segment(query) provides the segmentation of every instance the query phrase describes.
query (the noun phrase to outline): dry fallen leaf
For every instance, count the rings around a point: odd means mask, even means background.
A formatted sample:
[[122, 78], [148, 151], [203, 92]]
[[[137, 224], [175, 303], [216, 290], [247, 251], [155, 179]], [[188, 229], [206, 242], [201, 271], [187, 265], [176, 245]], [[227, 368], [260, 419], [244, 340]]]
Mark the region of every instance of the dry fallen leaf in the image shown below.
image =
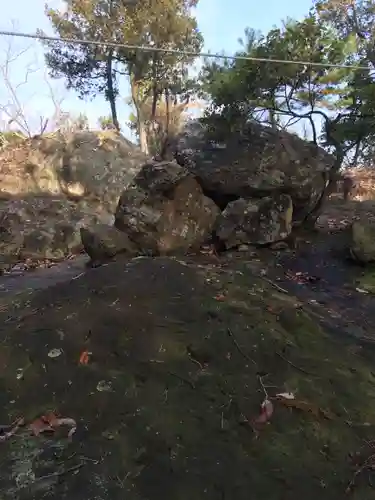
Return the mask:
[[284, 392], [286, 393], [280, 393], [276, 394], [276, 398], [281, 399], [286, 399], [291, 400], [295, 399], [295, 397], [293, 393], [289, 392]]
[[71, 428], [68, 434], [69, 439], [73, 435], [76, 429], [77, 425], [75, 420], [71, 418], [64, 418], [58, 417], [52, 412], [50, 412], [34, 420], [28, 427], [31, 432], [36, 436], [46, 431], [53, 432], [61, 426], [65, 425], [71, 427]]
[[42, 417], [36, 419], [30, 424], [29, 425], [29, 430], [36, 436], [37, 436], [41, 433], [47, 431], [53, 431], [53, 429], [49, 422], [47, 421]]
[[220, 301], [225, 301], [226, 298], [224, 294], [219, 294], [215, 296], [215, 300]]
[[322, 416], [327, 419], [333, 419], [333, 415], [330, 412], [308, 402], [287, 398], [281, 397], [278, 398], [279, 402], [285, 406], [306, 412], [311, 414], [318, 418]]
[[86, 350], [82, 352], [79, 359], [79, 364], [83, 364], [84, 365], [88, 364], [90, 356], [92, 353]]
[[273, 404], [270, 400], [266, 398], [262, 403], [261, 405], [261, 409], [260, 413], [257, 417], [253, 419], [253, 423], [256, 424], [263, 424], [268, 422], [273, 414]]

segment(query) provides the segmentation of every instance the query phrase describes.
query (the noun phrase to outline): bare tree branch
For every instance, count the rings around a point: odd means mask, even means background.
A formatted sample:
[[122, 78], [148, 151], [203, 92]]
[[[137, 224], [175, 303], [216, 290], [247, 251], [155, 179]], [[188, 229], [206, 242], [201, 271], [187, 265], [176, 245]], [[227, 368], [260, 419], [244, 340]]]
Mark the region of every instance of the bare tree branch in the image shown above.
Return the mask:
[[[22, 59], [32, 50], [32, 44], [17, 51], [14, 46], [14, 40], [10, 38], [4, 52], [3, 61], [0, 62], [0, 81], [2, 84], [3, 95], [0, 95], [0, 114], [5, 122], [5, 129], [10, 130], [17, 128], [20, 132], [28, 137], [32, 137], [35, 134], [41, 134], [46, 132], [47, 128], [56, 128], [60, 121], [62, 113], [61, 108], [64, 97], [57, 97], [56, 93], [51, 84], [45, 69], [43, 81], [48, 90], [48, 98], [53, 105], [54, 110], [52, 116], [47, 117], [42, 115], [38, 117], [30, 115], [26, 108], [36, 95], [36, 91], [29, 95], [25, 104], [26, 97], [22, 98], [23, 89], [32, 88], [31, 77], [41, 72], [36, 60], [22, 65]], [[21, 77], [16, 78], [14, 75], [16, 65], [24, 67], [23, 72]], [[19, 73], [19, 67], [16, 72]]]
[[21, 87], [27, 85], [30, 75], [39, 71], [30, 64], [26, 66], [23, 80], [16, 83], [13, 82], [11, 71], [11, 65], [18, 61], [24, 54], [30, 50], [31, 46], [29, 46], [17, 52], [14, 51], [11, 37], [6, 49], [4, 62], [0, 66], [0, 73], [6, 93], [6, 99], [5, 103], [0, 103], [0, 111], [6, 116], [8, 128], [15, 123], [23, 133], [30, 137], [32, 134], [26, 115], [24, 107], [18, 96]]

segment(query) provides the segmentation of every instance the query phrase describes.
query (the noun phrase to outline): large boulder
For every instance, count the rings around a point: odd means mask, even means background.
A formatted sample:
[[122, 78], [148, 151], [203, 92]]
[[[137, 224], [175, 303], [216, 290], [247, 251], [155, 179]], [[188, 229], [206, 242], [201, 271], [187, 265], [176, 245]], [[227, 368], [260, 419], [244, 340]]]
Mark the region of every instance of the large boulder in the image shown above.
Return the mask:
[[130, 255], [137, 255], [137, 248], [125, 233], [112, 226], [105, 224], [99, 224], [91, 227], [82, 227], [80, 230], [81, 240], [85, 251], [91, 259], [91, 264], [94, 265], [103, 263], [103, 261], [109, 260], [117, 255], [122, 253]]
[[80, 230], [83, 226], [89, 230], [93, 224], [113, 224], [113, 215], [122, 192], [138, 173], [147, 158], [138, 147], [114, 131], [77, 131], [64, 134], [56, 133], [18, 141], [2, 148], [0, 152], [0, 272], [15, 263], [25, 261], [36, 263], [46, 260], [60, 260], [82, 249]]
[[94, 200], [101, 203], [109, 212], [114, 212], [121, 192], [133, 179], [147, 158], [138, 147], [114, 131], [79, 131], [74, 133], [64, 134], [51, 134], [24, 141], [16, 145], [12, 144], [2, 150], [0, 154], [0, 197], [48, 194], [53, 195], [64, 195], [73, 200], [82, 199]]
[[62, 196], [32, 196], [0, 202], [0, 273], [18, 262], [37, 262], [46, 260], [59, 261], [73, 254], [79, 253], [82, 249], [80, 233], [80, 228], [103, 223], [111, 224], [113, 217], [100, 206], [90, 205], [84, 202], [78, 203], [73, 202]]
[[223, 208], [231, 201], [241, 198], [261, 198], [279, 193], [291, 195], [293, 203], [293, 223], [297, 225], [302, 223], [317, 207], [327, 185], [327, 175], [334, 162], [334, 158], [322, 149], [301, 139], [295, 135], [286, 132], [276, 131], [257, 124], [250, 124], [240, 131], [224, 132], [218, 127], [208, 127], [194, 120], [187, 124], [185, 130], [177, 138], [173, 146], [177, 162], [197, 177], [205, 193]]
[[356, 261], [362, 264], [366, 264], [375, 262], [375, 224], [373, 221], [365, 220], [359, 220], [353, 222], [350, 228], [350, 240], [349, 249], [351, 257]]
[[130, 186], [121, 195], [115, 215], [115, 227], [126, 234], [137, 246], [140, 253], [155, 254], [167, 254], [199, 247], [210, 235], [220, 211], [214, 202], [205, 196], [199, 184], [188, 171], [173, 161], [171, 162], [151, 162], [145, 164]]
[[293, 208], [292, 201], [289, 195], [282, 194], [260, 199], [250, 199], [246, 200], [242, 198], [229, 203], [217, 220], [215, 232], [216, 237], [222, 242], [226, 249], [237, 247], [244, 243], [248, 243], [256, 245], [265, 245], [281, 241], [288, 237], [292, 229], [292, 222]]

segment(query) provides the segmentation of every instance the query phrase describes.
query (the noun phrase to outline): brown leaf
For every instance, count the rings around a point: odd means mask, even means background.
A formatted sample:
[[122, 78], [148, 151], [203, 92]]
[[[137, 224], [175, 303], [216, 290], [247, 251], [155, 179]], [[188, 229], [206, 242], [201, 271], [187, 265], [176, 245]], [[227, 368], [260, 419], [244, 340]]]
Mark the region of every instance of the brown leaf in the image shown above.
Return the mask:
[[32, 431], [35, 436], [38, 436], [40, 433], [48, 431], [52, 432], [61, 426], [65, 425], [71, 427], [71, 428], [68, 434], [68, 438], [72, 436], [76, 429], [77, 425], [75, 420], [71, 418], [64, 418], [58, 417], [52, 412], [50, 412], [36, 419], [29, 425], [29, 429]]
[[51, 425], [41, 417], [36, 419], [30, 424], [29, 425], [29, 430], [36, 436], [43, 432], [49, 431], [53, 431], [53, 429]]

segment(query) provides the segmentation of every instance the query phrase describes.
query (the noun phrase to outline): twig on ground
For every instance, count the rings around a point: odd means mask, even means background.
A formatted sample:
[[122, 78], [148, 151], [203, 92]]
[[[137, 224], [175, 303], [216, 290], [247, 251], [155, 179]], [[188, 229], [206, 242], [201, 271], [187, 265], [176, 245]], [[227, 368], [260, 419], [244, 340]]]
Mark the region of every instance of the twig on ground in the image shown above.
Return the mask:
[[202, 364], [197, 360], [190, 355], [188, 356], [190, 360], [191, 361], [198, 365], [200, 369], [201, 370], [205, 369], [204, 368]]
[[262, 378], [259, 374], [258, 379], [258, 380], [263, 391], [266, 399], [268, 400], [269, 398], [268, 393], [264, 384], [263, 383]]
[[44, 476], [40, 476], [36, 478], [35, 477], [35, 481], [41, 481], [55, 477], [60, 477], [70, 473], [74, 473], [79, 470], [85, 465], [83, 461], [75, 466], [69, 468], [58, 472], [54, 472], [50, 474]]
[[287, 363], [294, 368], [299, 371], [305, 374], [316, 377], [316, 375], [312, 373], [307, 371], [300, 367], [296, 365], [282, 355], [281, 353], [277, 352], [276, 353], [277, 357], [278, 356]]
[[257, 363], [244, 352], [239, 345], [230, 328], [227, 328], [227, 332], [237, 349], [244, 358], [251, 362], [255, 365], [257, 365]]
[[262, 278], [274, 287], [279, 291], [286, 294], [289, 294], [289, 292], [285, 289], [281, 287], [271, 280], [263, 276], [262, 277]]
[[168, 371], [169, 374], [188, 384], [193, 389], [195, 389], [195, 384], [191, 381], [190, 380], [179, 375], [171, 371]]
[[21, 418], [17, 420], [12, 424], [8, 426], [0, 426], [1, 431], [0, 436], [0, 442], [3, 442], [15, 435], [19, 428], [24, 425], [25, 421], [23, 418]]

